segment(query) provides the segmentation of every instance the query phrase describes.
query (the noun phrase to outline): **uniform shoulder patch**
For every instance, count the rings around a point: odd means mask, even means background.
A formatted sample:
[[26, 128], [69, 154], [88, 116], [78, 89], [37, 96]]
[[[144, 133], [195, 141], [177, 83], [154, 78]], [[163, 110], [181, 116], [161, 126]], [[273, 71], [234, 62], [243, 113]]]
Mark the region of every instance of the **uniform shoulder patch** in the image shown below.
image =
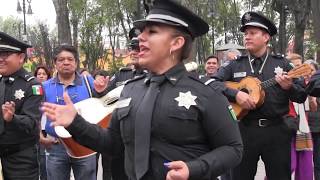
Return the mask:
[[43, 89], [41, 85], [32, 85], [32, 94], [35, 95], [43, 95]]

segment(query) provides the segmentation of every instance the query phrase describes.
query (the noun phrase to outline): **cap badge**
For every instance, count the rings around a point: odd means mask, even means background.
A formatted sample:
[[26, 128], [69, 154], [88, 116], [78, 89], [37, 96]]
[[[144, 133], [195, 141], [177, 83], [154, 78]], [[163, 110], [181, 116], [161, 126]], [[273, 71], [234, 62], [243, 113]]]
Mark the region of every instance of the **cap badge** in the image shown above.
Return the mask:
[[187, 109], [189, 109], [191, 105], [196, 105], [195, 99], [196, 101], [197, 97], [197, 96], [192, 95], [190, 91], [189, 91], [185, 93], [179, 92], [179, 96], [174, 99], [178, 102], [178, 106], [183, 106]]
[[19, 99], [20, 101], [24, 96], [25, 98], [24, 94], [25, 92], [21, 89], [17, 90], [16, 90], [14, 95], [15, 97], [15, 99]]
[[252, 17], [251, 17], [250, 13], [246, 13], [244, 19], [245, 17], [245, 19], [248, 23], [250, 21]]
[[277, 75], [282, 75], [283, 73], [283, 69], [282, 68], [278, 66], [278, 67], [275, 68], [274, 73]]

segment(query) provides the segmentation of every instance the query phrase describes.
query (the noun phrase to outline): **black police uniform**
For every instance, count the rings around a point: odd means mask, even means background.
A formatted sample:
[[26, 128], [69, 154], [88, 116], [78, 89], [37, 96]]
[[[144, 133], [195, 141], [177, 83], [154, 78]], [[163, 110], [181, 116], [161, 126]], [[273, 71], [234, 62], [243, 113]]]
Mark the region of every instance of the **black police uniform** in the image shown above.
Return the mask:
[[[257, 165], [260, 155], [264, 162], [266, 169], [266, 175], [269, 180], [291, 180], [290, 163], [290, 154], [291, 132], [284, 123], [283, 118], [289, 111], [289, 100], [300, 103], [304, 102], [307, 96], [302, 83], [295, 79], [292, 86], [289, 90], [285, 90], [273, 79], [273, 83], [264, 83], [264, 86], [272, 86], [264, 88], [265, 92], [265, 98], [262, 106], [250, 111], [240, 122], [239, 125], [244, 146], [244, 156], [241, 163], [233, 171], [233, 178], [237, 180], [253, 180], [256, 173]], [[221, 81], [233, 81], [238, 82], [246, 76], [251, 76], [256, 77], [262, 82], [274, 78], [276, 73], [287, 72], [293, 68], [288, 61], [281, 56], [273, 55], [266, 52], [262, 57], [254, 57], [251, 55], [239, 57], [228, 65], [221, 67], [215, 78]], [[244, 32], [247, 27], [251, 26], [262, 29], [272, 36], [277, 33], [276, 26], [269, 19], [262, 15], [255, 12], [247, 12], [242, 17], [241, 21], [242, 27], [239, 29]], [[237, 91], [226, 87], [223, 91], [230, 101], [235, 101]]]
[[[165, 73], [165, 80], [160, 86], [160, 92], [153, 110], [151, 129], [149, 170], [142, 179], [151, 180], [161, 180], [165, 179], [168, 170], [162, 163], [178, 160], [186, 161], [189, 168], [190, 174], [190, 179], [203, 180], [212, 179], [235, 165], [240, 161], [242, 154], [242, 145], [240, 135], [237, 124], [228, 110], [229, 104], [226, 99], [210, 87], [205, 85], [196, 77], [186, 71], [184, 65], [181, 63]], [[99, 129], [96, 126], [88, 124], [79, 114], [74, 121], [67, 129], [72, 134], [77, 134], [76, 140], [83, 144], [92, 148], [98, 151], [107, 151], [114, 154], [124, 148], [125, 154], [125, 164], [126, 172], [130, 179], [136, 179], [134, 158], [136, 113], [141, 101], [149, 86], [149, 79], [144, 76], [140, 77], [128, 82], [123, 91], [119, 102], [124, 102], [130, 98], [130, 103], [124, 105], [120, 103], [121, 108], [116, 109], [113, 114], [110, 126], [107, 130]], [[187, 92], [196, 97], [194, 104], [187, 108], [184, 106], [179, 106], [180, 101], [174, 100]]]
[[[290, 90], [284, 90], [277, 84], [265, 89], [265, 100], [262, 106], [250, 111], [249, 114], [240, 121], [239, 125], [244, 145], [244, 157], [240, 165], [234, 169], [234, 177], [237, 179], [249, 180], [254, 178], [256, 171], [257, 162], [260, 155], [266, 166], [268, 179], [290, 179], [290, 150], [291, 134], [283, 122], [283, 117], [289, 112], [289, 100], [301, 103], [306, 99], [306, 94], [300, 82], [299, 84], [296, 79]], [[292, 68], [288, 61], [281, 56], [273, 55], [268, 55], [266, 62], [261, 74], [258, 72], [261, 67], [256, 67], [253, 62], [253, 68], [256, 69], [254, 74], [251, 70], [248, 56], [241, 56], [226, 66], [221, 68], [215, 78], [222, 81], [231, 81], [238, 82], [246, 76], [250, 76], [257, 77], [261, 82], [274, 78], [276, 68], [280, 68], [287, 72], [291, 70]], [[235, 101], [236, 90], [228, 89], [224, 92], [231, 101]], [[267, 55], [266, 53], [261, 59], [265, 59]]]
[[30, 180], [35, 180], [39, 178], [38, 159], [38, 151], [37, 146], [39, 139], [39, 126], [38, 121], [41, 117], [41, 113], [39, 109], [42, 99], [42, 95], [34, 95], [32, 89], [41, 87], [41, 85], [37, 82], [33, 76], [29, 75], [27, 71], [22, 68], [9, 76], [2, 76], [1, 80], [4, 85], [4, 91], [0, 91], [0, 97], [3, 97], [1, 104], [8, 101], [12, 101], [15, 102], [15, 113], [11, 122], [5, 122], [4, 121], [2, 115], [0, 121], [4, 122], [4, 127], [4, 131], [0, 135], [0, 156], [4, 175], [4, 179], [8, 180], [12, 179], [13, 180], [23, 179]]
[[108, 92], [120, 86], [125, 84], [126, 82], [127, 81], [134, 78], [142, 75], [146, 73], [147, 72], [146, 70], [138, 69], [133, 69], [125, 67], [126, 68], [121, 68], [119, 72], [118, 72], [112, 77], [111, 78], [109, 83], [108, 84], [107, 90]]

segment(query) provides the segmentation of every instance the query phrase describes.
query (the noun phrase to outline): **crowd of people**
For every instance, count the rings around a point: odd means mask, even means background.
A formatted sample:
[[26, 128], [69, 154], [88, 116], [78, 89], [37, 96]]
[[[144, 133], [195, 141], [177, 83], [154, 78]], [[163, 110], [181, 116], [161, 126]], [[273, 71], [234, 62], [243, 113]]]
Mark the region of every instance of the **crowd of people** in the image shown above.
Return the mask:
[[[95, 71], [92, 76], [86, 69], [78, 70], [79, 58], [77, 48], [70, 45], [63, 44], [55, 48], [53, 61], [55, 73], [43, 65], [37, 67], [33, 76], [24, 70], [22, 66], [26, 58], [26, 49], [32, 46], [0, 31], [0, 103], [2, 107], [0, 114], [0, 154], [3, 178], [7, 180], [56, 180], [69, 180], [72, 172], [75, 180], [96, 180], [99, 155], [103, 161], [103, 180], [217, 180], [254, 180], [257, 170], [257, 164], [260, 159], [265, 163], [266, 180], [290, 180], [293, 174], [296, 180], [320, 180], [320, 157], [319, 153], [320, 139], [320, 81], [317, 61], [311, 60], [304, 61], [301, 55], [291, 53], [286, 57], [274, 54], [268, 46], [271, 37], [277, 34], [277, 29], [273, 22], [258, 12], [247, 12], [241, 17], [241, 30], [244, 34], [245, 53], [232, 49], [225, 51], [224, 63], [215, 55], [208, 56], [205, 61], [205, 74], [201, 75], [185, 67], [184, 61], [189, 58], [194, 39], [207, 33], [209, 29], [208, 24], [193, 12], [173, 0], [156, 0], [146, 5], [148, 15], [143, 19], [135, 21], [129, 33], [130, 41], [129, 55], [132, 61], [129, 67], [122, 68], [110, 78], [108, 72], [104, 70]], [[101, 98], [120, 86], [124, 86], [117, 102], [107, 129], [88, 122], [77, 110], [73, 104], [92, 98]], [[72, 135], [73, 140], [99, 153], [78, 158], [71, 155], [56, 131], [56, 126], [62, 126]], [[247, 88], [236, 88], [229, 86], [223, 82], [244, 83], [249, 79], [252, 84], [245, 84]], [[259, 98], [263, 100], [260, 104], [252, 94], [255, 89], [248, 89], [249, 85], [259, 86]], [[304, 65], [308, 64], [300, 75], [292, 76], [291, 72]], [[244, 115], [236, 117], [239, 108]], [[230, 104], [238, 104], [237, 109]]]

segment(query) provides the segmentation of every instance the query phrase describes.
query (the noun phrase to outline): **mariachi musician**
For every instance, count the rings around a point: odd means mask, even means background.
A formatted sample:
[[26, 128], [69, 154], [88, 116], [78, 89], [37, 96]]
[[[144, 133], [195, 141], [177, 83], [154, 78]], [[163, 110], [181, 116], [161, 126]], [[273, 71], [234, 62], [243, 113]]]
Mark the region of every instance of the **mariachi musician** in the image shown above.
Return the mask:
[[248, 55], [240, 56], [235, 60], [222, 67], [214, 78], [221, 81], [231, 81], [238, 82], [249, 75], [258, 78], [261, 82], [275, 77], [277, 84], [265, 89], [265, 97], [264, 104], [257, 108], [254, 100], [247, 93], [227, 87], [224, 92], [230, 101], [237, 102], [241, 107], [250, 111], [239, 123], [240, 130], [244, 145], [244, 156], [241, 163], [233, 171], [233, 176], [240, 180], [253, 180], [256, 172], [257, 165], [260, 155], [266, 166], [266, 174], [269, 180], [291, 180], [290, 167], [290, 150], [291, 134], [283, 122], [283, 116], [288, 113], [289, 105], [289, 100], [301, 103], [306, 99], [306, 94], [302, 85], [298, 82], [299, 80], [291, 78], [283, 72], [289, 72], [292, 68], [289, 63], [283, 56], [271, 54], [268, 50], [268, 43], [271, 37], [277, 33], [277, 29], [273, 22], [261, 14], [254, 12], [248, 12], [243, 15], [241, 22], [242, 26], [240, 29], [244, 34], [244, 45], [248, 52]]

